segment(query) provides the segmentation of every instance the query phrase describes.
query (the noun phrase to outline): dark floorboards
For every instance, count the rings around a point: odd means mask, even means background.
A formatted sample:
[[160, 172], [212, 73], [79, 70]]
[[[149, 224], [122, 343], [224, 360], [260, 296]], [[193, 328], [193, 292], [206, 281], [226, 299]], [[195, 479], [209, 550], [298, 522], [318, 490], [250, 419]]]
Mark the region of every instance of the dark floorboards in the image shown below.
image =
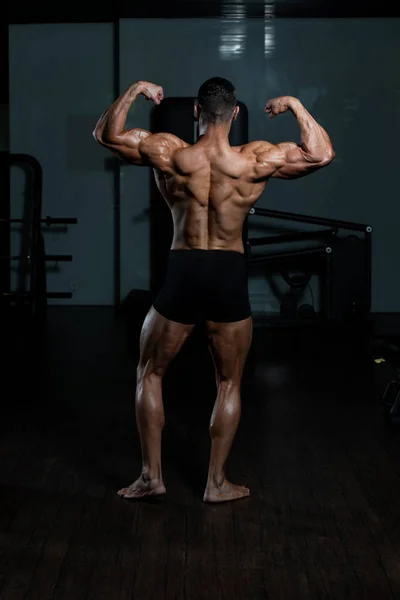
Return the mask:
[[136, 368], [123, 321], [115, 320], [110, 309], [62, 309], [50, 310], [44, 366], [35, 381], [26, 362], [5, 375], [12, 391], [2, 385], [0, 461], [0, 600], [9, 600], [362, 600], [392, 600], [400, 597], [400, 434], [386, 427], [377, 398], [379, 383], [364, 348], [333, 332], [256, 329], [243, 383], [243, 416], [228, 468], [231, 479], [251, 486], [252, 497], [232, 504], [211, 507], [201, 502], [207, 471], [209, 444], [207, 429], [215, 394], [212, 364], [198, 334], [190, 341], [173, 364], [165, 378], [164, 393], [167, 425], [164, 436], [164, 475], [169, 494], [160, 500], [133, 502], [121, 500], [115, 491], [134, 480], [140, 472], [139, 443], [135, 428], [132, 395]]

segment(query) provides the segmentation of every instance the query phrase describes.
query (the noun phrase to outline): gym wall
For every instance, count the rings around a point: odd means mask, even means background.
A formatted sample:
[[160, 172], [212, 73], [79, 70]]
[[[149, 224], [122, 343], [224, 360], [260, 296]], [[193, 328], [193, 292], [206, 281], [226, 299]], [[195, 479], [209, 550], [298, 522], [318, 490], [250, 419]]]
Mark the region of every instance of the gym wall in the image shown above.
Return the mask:
[[[153, 80], [164, 86], [167, 96], [194, 96], [201, 81], [216, 74], [230, 78], [237, 85], [238, 97], [249, 109], [249, 139], [267, 139], [274, 142], [300, 139], [294, 116], [286, 114], [271, 121], [262, 113], [267, 98], [285, 94], [297, 96], [330, 133], [336, 152], [336, 160], [327, 168], [298, 181], [271, 181], [258, 206], [368, 223], [373, 227], [373, 312], [397, 312], [400, 305], [400, 281], [397, 276], [399, 257], [397, 229], [400, 218], [400, 204], [397, 199], [397, 142], [400, 131], [400, 88], [392, 68], [400, 54], [400, 21], [382, 19], [275, 19], [267, 41], [275, 49], [265, 56], [265, 33], [263, 20], [249, 20], [234, 24], [238, 38], [235, 47], [227, 45], [229, 24], [217, 19], [121, 20], [120, 27], [120, 56], [121, 92], [135, 79]], [[44, 214], [79, 217], [79, 225], [62, 234], [46, 234], [47, 252], [74, 254], [74, 262], [61, 265], [60, 272], [49, 274], [49, 290], [63, 290], [78, 282], [72, 304], [112, 304], [113, 276], [112, 208], [113, 200], [112, 172], [106, 170], [107, 154], [91, 140], [91, 130], [98, 116], [112, 102], [112, 26], [105, 24], [12, 26], [10, 36], [11, 151], [31, 153], [41, 161], [44, 171]], [[150, 170], [123, 166], [121, 170], [121, 294], [122, 298], [133, 288], [148, 289], [150, 280], [149, 218]], [[251, 278], [250, 289], [253, 307], [270, 312], [279, 311], [279, 304], [264, 277]], [[128, 126], [150, 127], [151, 104], [139, 99], [129, 118]], [[19, 173], [12, 177], [13, 210], [17, 208], [22, 186]], [[266, 232], [265, 224], [251, 219], [251, 234]], [[291, 224], [275, 223], [273, 228], [288, 229]]]
[[[50, 254], [73, 254], [73, 262], [59, 263], [59, 270], [48, 271], [48, 291], [73, 291], [73, 299], [48, 302], [107, 305], [113, 303], [113, 173], [108, 169], [109, 154], [93, 141], [92, 132], [97, 118], [113, 100], [113, 52], [111, 24], [45, 24], [39, 25], [18, 25], [10, 27], [10, 152], [31, 154], [41, 162], [43, 170], [43, 216], [64, 217], [77, 217], [80, 222], [63, 233], [54, 228], [44, 232], [46, 252]], [[11, 176], [11, 217], [19, 217], [30, 200], [29, 191], [26, 187], [25, 174], [20, 168], [13, 166]], [[20, 236], [16, 231], [12, 237], [12, 251], [16, 255], [20, 248]], [[14, 287], [22, 284], [13, 272], [12, 283]]]

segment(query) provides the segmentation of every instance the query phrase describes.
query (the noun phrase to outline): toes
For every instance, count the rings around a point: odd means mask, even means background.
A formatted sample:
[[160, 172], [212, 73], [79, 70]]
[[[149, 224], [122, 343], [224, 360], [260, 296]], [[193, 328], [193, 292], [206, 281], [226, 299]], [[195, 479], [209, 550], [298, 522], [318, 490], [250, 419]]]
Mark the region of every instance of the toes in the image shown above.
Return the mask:
[[137, 492], [139, 491], [128, 488], [123, 488], [117, 492], [120, 497], [126, 498], [139, 497], [141, 494]]
[[238, 496], [239, 497], [243, 497], [250, 496], [250, 489], [244, 486], [238, 486], [236, 492]]
[[120, 497], [129, 499], [130, 498], [139, 498], [143, 496], [143, 492], [141, 492], [137, 490], [131, 490], [128, 488], [124, 488], [117, 493]]

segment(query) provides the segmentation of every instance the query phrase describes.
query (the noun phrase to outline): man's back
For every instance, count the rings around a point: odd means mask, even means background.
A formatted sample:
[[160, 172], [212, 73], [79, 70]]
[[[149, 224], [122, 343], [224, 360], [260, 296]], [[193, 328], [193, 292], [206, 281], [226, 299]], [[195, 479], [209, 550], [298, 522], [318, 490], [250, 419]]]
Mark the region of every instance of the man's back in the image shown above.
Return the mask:
[[138, 128], [130, 130], [124, 130], [128, 109], [139, 94], [159, 104], [165, 96], [161, 87], [148, 82], [136, 82], [106, 111], [97, 124], [94, 134], [97, 141], [128, 162], [138, 166], [149, 166], [153, 168], [159, 189], [171, 210], [174, 226], [172, 249], [236, 250], [243, 253], [242, 234], [243, 223], [249, 210], [262, 194], [270, 177], [291, 179], [304, 176], [328, 164], [335, 156], [328, 134], [311, 116], [298, 99], [287, 96], [273, 99], [266, 105], [265, 112], [272, 117], [290, 110], [294, 114], [300, 126], [302, 140], [300, 146], [292, 141], [275, 145], [265, 141], [257, 141], [238, 147], [231, 147], [228, 140], [232, 121], [236, 119], [239, 110], [233, 93], [224, 88], [224, 79], [222, 86], [218, 83], [219, 95], [215, 93], [214, 81], [200, 104], [195, 109], [199, 124], [200, 138], [194, 145], [190, 145], [170, 133], [154, 133]]
[[258, 199], [266, 187], [266, 179], [257, 183], [254, 172], [255, 156], [250, 146], [230, 147], [226, 142], [217, 144], [214, 140], [201, 139], [193, 145], [186, 144], [177, 138], [173, 139], [167, 134], [161, 134], [165, 140], [169, 138], [171, 144], [176, 144], [176, 149], [172, 153], [169, 170], [153, 169], [157, 184], [172, 213], [174, 229], [173, 249], [228, 249], [243, 252], [242, 235], [243, 223], [250, 208]]

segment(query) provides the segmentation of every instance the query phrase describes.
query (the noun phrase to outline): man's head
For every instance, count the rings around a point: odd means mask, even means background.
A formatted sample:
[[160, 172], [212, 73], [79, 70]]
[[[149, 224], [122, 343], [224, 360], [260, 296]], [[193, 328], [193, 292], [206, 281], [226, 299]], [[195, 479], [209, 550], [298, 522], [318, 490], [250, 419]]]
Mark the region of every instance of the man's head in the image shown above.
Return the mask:
[[236, 119], [239, 110], [236, 100], [236, 93], [233, 84], [224, 78], [214, 77], [203, 83], [199, 89], [197, 104], [195, 108], [195, 116], [199, 119], [201, 115], [203, 122], [210, 125], [228, 123]]

